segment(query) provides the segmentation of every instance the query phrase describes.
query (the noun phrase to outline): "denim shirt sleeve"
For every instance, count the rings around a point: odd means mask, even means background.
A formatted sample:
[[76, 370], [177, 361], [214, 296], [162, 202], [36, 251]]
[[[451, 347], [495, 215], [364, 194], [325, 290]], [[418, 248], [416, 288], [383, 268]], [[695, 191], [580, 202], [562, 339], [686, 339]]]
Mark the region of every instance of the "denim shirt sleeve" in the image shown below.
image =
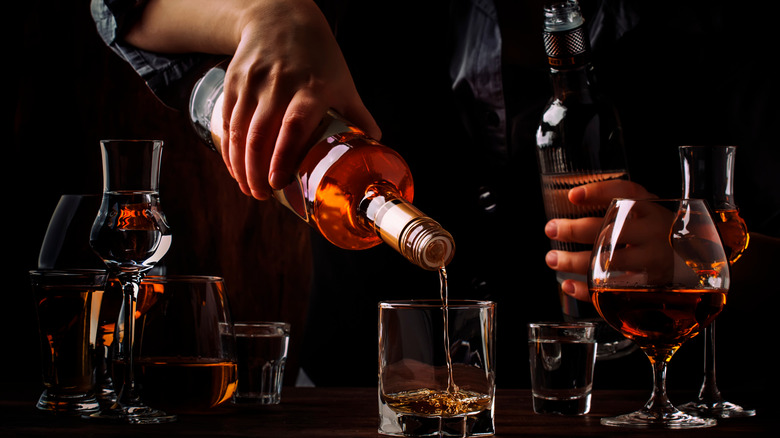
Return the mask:
[[181, 79], [192, 69], [204, 60], [204, 56], [199, 54], [187, 54], [165, 55], [139, 49], [123, 41], [121, 36], [133, 22], [134, 15], [139, 13], [145, 4], [145, 0], [91, 0], [91, 13], [99, 35], [110, 49], [131, 65], [132, 67], [158, 97], [164, 94], [169, 86]]

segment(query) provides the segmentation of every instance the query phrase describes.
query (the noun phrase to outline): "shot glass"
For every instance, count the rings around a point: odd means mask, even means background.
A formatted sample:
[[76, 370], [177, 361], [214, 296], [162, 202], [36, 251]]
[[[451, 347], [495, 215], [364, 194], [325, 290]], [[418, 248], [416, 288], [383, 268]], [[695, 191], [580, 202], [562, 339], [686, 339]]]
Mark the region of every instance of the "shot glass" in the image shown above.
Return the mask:
[[530, 368], [534, 411], [539, 414], [582, 415], [590, 412], [594, 370], [596, 355], [596, 338], [597, 324], [589, 322], [566, 323], [562, 322], [542, 322], [528, 324], [528, 337]]
[[60, 413], [77, 415], [93, 413], [100, 409], [95, 390], [95, 372], [93, 360], [97, 331], [97, 317], [101, 295], [107, 280], [107, 273], [103, 270], [73, 270], [43, 270], [29, 271], [37, 315], [40, 338], [42, 373], [44, 389], [37, 403], [38, 409]]
[[286, 364], [290, 334], [290, 324], [282, 322], [243, 322], [235, 324], [235, 331], [238, 366], [238, 385], [233, 397], [233, 404], [259, 404], [263, 405], [280, 404], [281, 398], [284, 370]]
[[379, 303], [379, 387], [378, 396], [380, 423], [378, 430], [380, 434], [395, 436], [450, 436], [465, 437], [494, 435], [495, 367], [495, 303], [487, 301], [472, 301], [450, 300], [446, 306], [439, 300], [389, 301]]

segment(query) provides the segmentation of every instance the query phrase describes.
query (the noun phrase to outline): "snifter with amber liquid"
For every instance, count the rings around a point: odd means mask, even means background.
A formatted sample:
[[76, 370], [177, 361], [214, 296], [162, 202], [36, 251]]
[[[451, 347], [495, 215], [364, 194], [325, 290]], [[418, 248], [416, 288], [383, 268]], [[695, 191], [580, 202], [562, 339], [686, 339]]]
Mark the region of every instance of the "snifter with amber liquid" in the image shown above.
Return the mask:
[[651, 361], [654, 374], [654, 386], [652, 396], [642, 408], [632, 413], [600, 419], [602, 424], [610, 426], [682, 429], [714, 426], [716, 421], [680, 411], [669, 400], [666, 390], [667, 365], [676, 351], [688, 340], [697, 335], [719, 315], [725, 305], [730, 281], [729, 263], [715, 224], [704, 201], [699, 199], [646, 200], [616, 199], [611, 203], [594, 247], [589, 270], [589, 287], [594, 305], [606, 322], [638, 345]]

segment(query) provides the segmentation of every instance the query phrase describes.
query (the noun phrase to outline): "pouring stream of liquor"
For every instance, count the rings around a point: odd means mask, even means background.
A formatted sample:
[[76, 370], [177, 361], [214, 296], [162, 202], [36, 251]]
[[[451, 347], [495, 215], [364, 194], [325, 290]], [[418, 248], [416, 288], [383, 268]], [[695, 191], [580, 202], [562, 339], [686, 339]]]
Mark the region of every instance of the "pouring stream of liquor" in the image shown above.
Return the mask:
[[459, 390], [454, 381], [449, 334], [448, 313], [449, 315], [448, 302], [448, 286], [446, 269], [443, 267], [439, 268], [440, 288], [440, 296], [442, 303], [444, 330], [444, 343], [448, 380], [447, 392], [451, 394], [456, 394]]

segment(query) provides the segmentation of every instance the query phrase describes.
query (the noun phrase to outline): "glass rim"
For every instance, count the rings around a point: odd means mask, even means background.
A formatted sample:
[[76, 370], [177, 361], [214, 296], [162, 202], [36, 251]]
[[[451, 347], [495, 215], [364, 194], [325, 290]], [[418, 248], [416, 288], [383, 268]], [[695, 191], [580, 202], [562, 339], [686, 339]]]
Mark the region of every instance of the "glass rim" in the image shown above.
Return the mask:
[[264, 326], [268, 325], [277, 326], [289, 326], [290, 324], [289, 322], [279, 321], [235, 321], [232, 325], [238, 325], [247, 327], [254, 326]]
[[94, 192], [87, 193], [67, 192], [69, 193], [64, 193], [60, 195], [61, 198], [65, 197], [69, 198], [72, 197], [76, 198], [89, 197], [87, 198], [96, 197], [100, 197], [104, 195], [102, 193]]
[[[407, 300], [387, 300], [379, 302], [379, 307], [383, 309], [414, 308], [439, 308], [443, 307], [442, 300], [438, 299], [411, 299]], [[451, 299], [447, 301], [448, 308], [481, 308], [496, 307], [496, 302], [488, 300], [465, 299]]]
[[616, 197], [618, 198], [613, 198], [609, 205], [612, 209], [616, 204], [621, 204], [625, 205], [630, 204], [655, 204], [664, 207], [669, 208], [674, 205], [678, 204], [683, 205], [700, 205], [709, 210], [710, 208], [708, 202], [702, 198], [632, 198]]
[[545, 327], [564, 328], [585, 328], [598, 327], [599, 323], [598, 322], [584, 321], [574, 321], [570, 322], [562, 321], [540, 321], [538, 322], [533, 322], [527, 323], [527, 328], [541, 328]]
[[102, 139], [98, 141], [102, 144], [111, 142], [140, 143], [164, 143], [164, 140], [158, 139], [132, 139], [112, 138], [107, 139]]
[[647, 202], [678, 202], [689, 201], [706, 202], [706, 200], [702, 198], [685, 198], [681, 197], [677, 198], [666, 197], [660, 198], [649, 198], [651, 197], [643, 198], [615, 197], [617, 198], [613, 198], [613, 201], [624, 201]]
[[718, 149], [722, 148], [726, 149], [731, 148], [737, 148], [737, 146], [735, 145], [681, 145], [677, 148], [684, 149]]
[[91, 268], [45, 268], [43, 269], [34, 269], [29, 271], [29, 275], [34, 276], [73, 276], [96, 275], [106, 275], [109, 273], [107, 269]]
[[209, 282], [213, 283], [220, 282], [224, 282], [224, 278], [219, 276], [191, 274], [173, 274], [171, 275], [149, 275], [142, 278], [140, 283], [164, 283], [174, 281], [184, 283], [196, 283]]
[[291, 325], [290, 323], [281, 321], [238, 321], [233, 323], [233, 327], [281, 327], [287, 329], [289, 329]]

